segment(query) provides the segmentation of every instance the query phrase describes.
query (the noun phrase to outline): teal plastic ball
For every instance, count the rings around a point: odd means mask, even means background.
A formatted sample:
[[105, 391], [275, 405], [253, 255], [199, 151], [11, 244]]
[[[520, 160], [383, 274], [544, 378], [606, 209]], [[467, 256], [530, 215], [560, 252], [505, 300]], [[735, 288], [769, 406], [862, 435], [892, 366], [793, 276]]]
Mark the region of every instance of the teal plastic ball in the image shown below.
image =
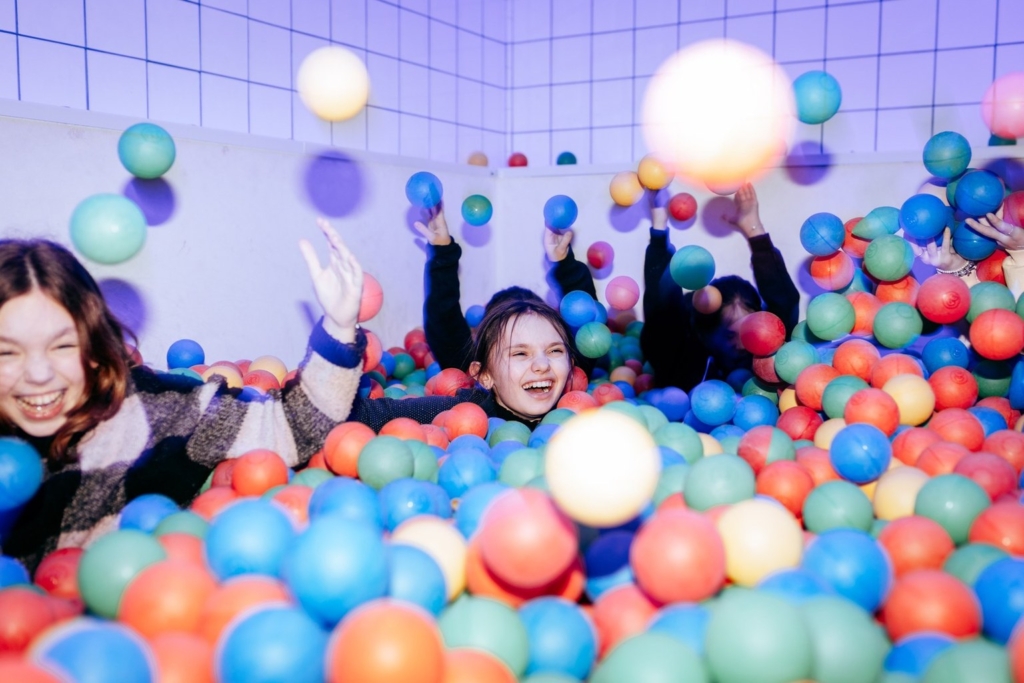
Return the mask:
[[840, 108], [842, 97], [842, 93], [840, 85], [834, 76], [819, 70], [815, 70], [804, 73], [795, 80], [793, 85], [797, 108], [797, 114], [800, 121], [806, 124], [814, 125], [823, 123], [833, 117]]
[[708, 285], [714, 277], [715, 271], [715, 261], [710, 252], [702, 247], [695, 245], [687, 245], [677, 250], [670, 262], [670, 273], [673, 280], [683, 289], [692, 290], [700, 289]]
[[90, 260], [107, 265], [117, 264], [128, 260], [140, 251], [146, 240], [147, 228], [145, 216], [136, 204], [123, 196], [114, 194], [96, 194], [84, 200], [75, 208], [70, 220], [70, 234], [72, 242], [77, 251]]
[[903, 302], [890, 302], [883, 305], [876, 313], [873, 325], [873, 333], [877, 341], [886, 348], [897, 349], [907, 346], [917, 339], [923, 329], [923, 321], [917, 309]]
[[599, 358], [608, 353], [612, 345], [611, 333], [606, 325], [596, 322], [590, 322], [583, 325], [576, 333], [575, 340], [578, 351], [587, 358]]
[[827, 212], [821, 212], [808, 217], [801, 226], [799, 236], [801, 244], [811, 255], [823, 257], [833, 255], [842, 248], [845, 237], [845, 231], [843, 222], [839, 217]]
[[573, 165], [577, 164], [577, 158], [572, 152], [566, 151], [559, 154], [556, 161], [557, 165]]
[[476, 226], [481, 226], [487, 223], [491, 218], [493, 214], [493, 208], [491, 202], [484, 195], [475, 194], [468, 197], [464, 200], [461, 211], [463, 218], [469, 225]]
[[118, 143], [118, 155], [123, 166], [134, 176], [145, 179], [154, 179], [160, 177], [170, 169], [176, 159], [176, 146], [170, 134], [160, 126], [150, 123], [140, 123], [131, 126], [122, 133]]
[[817, 296], [809, 303], [806, 316], [807, 326], [814, 335], [822, 340], [831, 341], [849, 334], [853, 329], [855, 322], [855, 310], [850, 301], [843, 295], [832, 292], [828, 292]]
[[936, 133], [926, 144], [923, 151], [923, 162], [927, 171], [933, 175], [941, 178], [952, 179], [962, 174], [967, 168], [971, 159], [972, 151], [967, 139], [961, 134], [951, 131]]
[[899, 280], [909, 273], [913, 265], [914, 259], [914, 254], [910, 246], [903, 237], [896, 235], [883, 235], [872, 240], [865, 252], [863, 264], [866, 271], [879, 280], [889, 282]]

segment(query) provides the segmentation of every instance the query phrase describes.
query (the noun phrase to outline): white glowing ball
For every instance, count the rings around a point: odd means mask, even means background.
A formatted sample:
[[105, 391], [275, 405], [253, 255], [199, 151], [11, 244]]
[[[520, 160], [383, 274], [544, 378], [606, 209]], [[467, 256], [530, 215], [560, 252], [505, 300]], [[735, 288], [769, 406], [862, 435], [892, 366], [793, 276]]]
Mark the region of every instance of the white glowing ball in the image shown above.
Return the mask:
[[630, 417], [610, 411], [590, 411], [571, 418], [558, 429], [548, 443], [545, 454], [545, 475], [551, 495], [562, 510], [575, 521], [594, 527], [612, 527], [634, 519], [651, 501], [661, 472], [661, 458], [659, 449], [648, 430]]
[[350, 50], [337, 46], [327, 46], [313, 51], [303, 61], [297, 73], [297, 90], [303, 102], [310, 111], [320, 118], [329, 121], [342, 121], [356, 116], [366, 105], [369, 95], [369, 76], [363, 61]]
[[648, 86], [643, 103], [643, 128], [648, 148], [674, 165], [677, 172], [691, 180], [718, 186], [727, 186], [748, 180], [767, 165], [782, 157], [795, 126], [795, 99], [791, 82], [784, 70], [766, 54], [748, 45], [724, 38], [700, 42], [680, 50], [662, 64]]

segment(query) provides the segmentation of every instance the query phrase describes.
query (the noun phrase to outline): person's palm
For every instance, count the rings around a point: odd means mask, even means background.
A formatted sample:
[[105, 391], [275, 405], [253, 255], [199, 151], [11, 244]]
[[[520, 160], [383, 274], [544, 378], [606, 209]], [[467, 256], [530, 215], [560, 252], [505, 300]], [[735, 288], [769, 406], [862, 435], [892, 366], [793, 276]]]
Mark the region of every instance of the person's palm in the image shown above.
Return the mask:
[[545, 232], [545, 251], [550, 262], [559, 262], [563, 260], [567, 257], [569, 248], [573, 237], [573, 231], [569, 230], [562, 232], [557, 232], [548, 228]]
[[441, 246], [449, 244], [451, 240], [450, 234], [447, 226], [442, 203], [433, 209], [429, 211], [427, 222], [418, 221], [414, 222], [414, 226], [424, 239], [434, 246]]
[[738, 189], [733, 198], [734, 211], [731, 215], [723, 216], [727, 221], [737, 226], [748, 239], [764, 232], [759, 215], [759, 202], [753, 186], [749, 183], [745, 183]]
[[327, 266], [322, 266], [313, 246], [306, 240], [300, 240], [300, 249], [307, 264], [317, 299], [324, 311], [325, 325], [329, 332], [343, 341], [352, 341], [361, 303], [363, 282], [363, 271], [355, 257], [327, 221], [321, 218], [316, 221], [327, 239], [330, 251]]

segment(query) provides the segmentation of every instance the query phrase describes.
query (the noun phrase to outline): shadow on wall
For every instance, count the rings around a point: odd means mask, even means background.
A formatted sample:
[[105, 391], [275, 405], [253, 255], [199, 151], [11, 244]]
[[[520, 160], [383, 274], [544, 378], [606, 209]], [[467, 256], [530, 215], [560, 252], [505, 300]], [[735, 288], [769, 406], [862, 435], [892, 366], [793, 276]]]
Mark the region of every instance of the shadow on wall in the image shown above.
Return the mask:
[[490, 242], [492, 235], [492, 229], [490, 223], [485, 224], [481, 226], [473, 226], [463, 221], [460, 232], [462, 241], [467, 244], [474, 247], [481, 247], [485, 246]]
[[615, 231], [622, 233], [626, 233], [631, 232], [644, 222], [650, 220], [648, 207], [645, 199], [641, 199], [630, 207], [624, 207], [614, 204], [610, 208], [608, 214], [609, 221]]
[[701, 223], [709, 234], [715, 237], [725, 237], [739, 231], [733, 224], [728, 222], [724, 217], [733, 215], [736, 211], [735, 205], [731, 197], [715, 196], [705, 203], [701, 212]]
[[1024, 164], [1020, 159], [1004, 158], [992, 160], [980, 167], [991, 172], [1000, 177], [1008, 189], [1012, 192], [1024, 190]]
[[[821, 144], [811, 141], [804, 141], [794, 147], [787, 156], [784, 168], [789, 179], [799, 185], [806, 186], [816, 184], [825, 178], [832, 169], [833, 161], [833, 154]], [[810, 164], [807, 157], [814, 157], [814, 162]]]
[[164, 178], [149, 179], [133, 178], [123, 187], [122, 194], [137, 204], [144, 214], [148, 226], [153, 227], [166, 223], [174, 214], [176, 207], [176, 197], [172, 186]]
[[362, 170], [354, 159], [342, 153], [333, 151], [321, 154], [311, 159], [306, 166], [303, 178], [303, 189], [307, 198], [320, 213], [328, 217], [337, 218], [348, 216], [357, 210], [363, 202], [365, 191], [365, 183]]
[[810, 273], [810, 266], [814, 259], [814, 256], [809, 256], [802, 261], [798, 270], [798, 280], [797, 285], [800, 291], [808, 295], [808, 297], [813, 298], [828, 291], [817, 284], [813, 279]]
[[140, 292], [133, 284], [117, 278], [103, 279], [97, 283], [110, 309], [119, 321], [136, 335], [140, 335], [144, 333], [148, 318], [147, 306]]

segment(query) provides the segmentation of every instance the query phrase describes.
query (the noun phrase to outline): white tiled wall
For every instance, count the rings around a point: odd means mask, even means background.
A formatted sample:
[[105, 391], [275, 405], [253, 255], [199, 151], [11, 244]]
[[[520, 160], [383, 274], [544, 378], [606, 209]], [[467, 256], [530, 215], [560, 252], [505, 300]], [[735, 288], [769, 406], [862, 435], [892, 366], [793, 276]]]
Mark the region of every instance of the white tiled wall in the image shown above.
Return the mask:
[[[532, 165], [551, 164], [561, 151], [573, 151], [580, 162], [630, 163], [645, 153], [639, 113], [648, 79], [673, 51], [699, 40], [726, 35], [772, 53], [793, 78], [810, 69], [826, 69], [840, 81], [844, 95], [840, 114], [822, 126], [801, 126], [796, 137], [804, 152], [914, 150], [935, 131], [956, 128], [977, 145], [988, 141], [976, 106], [993, 77], [1024, 68], [1024, 0], [17, 0], [0, 0], [0, 97], [23, 100], [446, 161], [462, 160], [479, 149], [501, 164], [511, 150], [526, 152]], [[310, 51], [333, 42], [349, 47], [367, 62], [373, 89], [368, 109], [351, 121], [328, 125], [307, 112], [293, 90], [296, 70]]]
[[[644, 89], [651, 74], [677, 49], [706, 38], [729, 37], [749, 43], [773, 55], [793, 78], [811, 69], [825, 69], [837, 77], [843, 89], [843, 105], [837, 116], [822, 126], [800, 126], [796, 138], [805, 152], [911, 151], [919, 149], [935, 130], [957, 129], [975, 144], [986, 145], [989, 135], [981, 121], [978, 103], [995, 76], [1024, 69], [1024, 0], [514, 0], [511, 4], [511, 148], [526, 153], [533, 163], [552, 163], [561, 151], [573, 151], [580, 162], [633, 162], [646, 152], [639, 124]], [[536, 110], [548, 103], [550, 113]]]
[[[507, 145], [506, 66], [509, 0], [17, 0], [0, 0], [0, 97], [166, 121], [453, 162], [481, 149], [498, 163], [505, 158]], [[306, 111], [293, 89], [297, 70], [307, 53], [330, 42], [351, 48], [367, 63], [373, 88], [369, 107], [353, 120], [335, 124], [321, 122]]]

